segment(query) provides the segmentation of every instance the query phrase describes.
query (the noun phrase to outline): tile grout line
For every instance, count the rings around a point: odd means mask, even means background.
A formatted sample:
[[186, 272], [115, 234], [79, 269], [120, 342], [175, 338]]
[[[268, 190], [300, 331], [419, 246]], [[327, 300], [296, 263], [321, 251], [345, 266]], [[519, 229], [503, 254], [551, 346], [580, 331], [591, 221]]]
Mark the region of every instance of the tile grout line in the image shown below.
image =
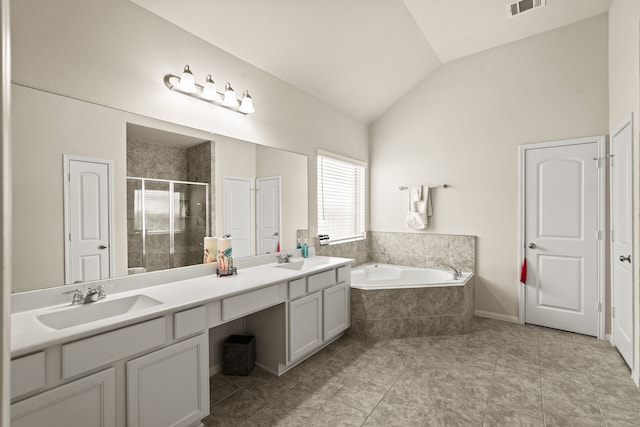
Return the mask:
[[588, 379], [591, 390], [592, 393], [597, 405], [600, 412], [600, 416], [601, 416], [604, 423], [605, 427], [608, 426], [608, 423], [604, 413], [600, 404], [600, 401], [595, 391], [595, 389], [592, 381], [590, 375], [585, 375]]
[[367, 416], [361, 425], [362, 426], [364, 426], [373, 413], [377, 408], [380, 404], [386, 397], [390, 391], [399, 379], [401, 375], [398, 375], [394, 381], [377, 404], [375, 406], [372, 410]]

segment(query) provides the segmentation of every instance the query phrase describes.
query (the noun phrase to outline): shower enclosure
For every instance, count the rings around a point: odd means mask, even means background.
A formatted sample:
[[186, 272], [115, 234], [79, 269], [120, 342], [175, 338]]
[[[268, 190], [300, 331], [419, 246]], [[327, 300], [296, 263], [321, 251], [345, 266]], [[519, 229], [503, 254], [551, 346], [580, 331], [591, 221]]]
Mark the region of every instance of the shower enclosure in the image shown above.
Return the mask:
[[209, 184], [205, 183], [131, 177], [127, 177], [127, 220], [128, 242], [128, 260], [129, 274], [153, 271], [202, 263], [203, 251], [202, 247], [204, 237], [209, 235]]

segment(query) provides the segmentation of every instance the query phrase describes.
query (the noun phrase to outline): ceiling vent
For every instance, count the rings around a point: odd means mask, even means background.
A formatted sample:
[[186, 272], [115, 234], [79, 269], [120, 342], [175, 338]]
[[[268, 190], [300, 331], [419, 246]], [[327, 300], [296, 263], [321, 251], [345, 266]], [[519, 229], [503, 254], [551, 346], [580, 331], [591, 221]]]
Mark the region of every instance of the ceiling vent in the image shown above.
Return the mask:
[[521, 0], [513, 3], [509, 5], [510, 16], [515, 16], [520, 14], [534, 9], [539, 7], [546, 6], [546, 0]]

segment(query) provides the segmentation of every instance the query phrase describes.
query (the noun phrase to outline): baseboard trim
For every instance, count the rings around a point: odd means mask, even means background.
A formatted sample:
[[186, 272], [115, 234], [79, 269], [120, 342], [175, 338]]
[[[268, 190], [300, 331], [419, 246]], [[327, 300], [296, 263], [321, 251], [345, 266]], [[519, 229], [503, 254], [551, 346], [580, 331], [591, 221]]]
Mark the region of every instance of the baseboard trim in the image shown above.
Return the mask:
[[640, 388], [640, 372], [638, 371], [632, 371], [631, 377], [636, 386]]
[[611, 334], [605, 334], [605, 341], [609, 342], [613, 347], [613, 343], [612, 339], [613, 339]]
[[519, 319], [518, 316], [514, 316], [497, 313], [479, 310], [475, 310], [474, 313], [477, 316], [497, 320], [504, 321], [512, 323], [519, 323]]
[[215, 365], [209, 367], [209, 375], [210, 377], [213, 376], [222, 371], [223, 367], [222, 363], [219, 363]]

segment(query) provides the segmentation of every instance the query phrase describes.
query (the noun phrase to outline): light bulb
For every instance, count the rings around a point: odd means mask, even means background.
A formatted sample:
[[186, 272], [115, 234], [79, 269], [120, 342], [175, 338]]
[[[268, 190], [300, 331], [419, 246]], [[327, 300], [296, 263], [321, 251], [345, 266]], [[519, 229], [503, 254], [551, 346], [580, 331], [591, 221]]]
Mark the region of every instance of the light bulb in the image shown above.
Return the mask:
[[201, 96], [204, 100], [220, 100], [219, 94], [217, 92], [216, 88], [215, 83], [212, 79], [210, 73], [206, 78]]
[[235, 93], [229, 82], [228, 81], [225, 85], [225, 91], [223, 101], [223, 105], [227, 107], [238, 107], [238, 101], [235, 95]]
[[182, 74], [180, 78], [180, 81], [176, 88], [184, 92], [191, 93], [196, 93], [196, 88], [194, 80], [194, 76], [190, 70], [188, 65], [186, 65]]
[[255, 110], [253, 104], [252, 98], [249, 94], [245, 89], [240, 107], [239, 106], [239, 111], [246, 114], [251, 114], [255, 112]]

